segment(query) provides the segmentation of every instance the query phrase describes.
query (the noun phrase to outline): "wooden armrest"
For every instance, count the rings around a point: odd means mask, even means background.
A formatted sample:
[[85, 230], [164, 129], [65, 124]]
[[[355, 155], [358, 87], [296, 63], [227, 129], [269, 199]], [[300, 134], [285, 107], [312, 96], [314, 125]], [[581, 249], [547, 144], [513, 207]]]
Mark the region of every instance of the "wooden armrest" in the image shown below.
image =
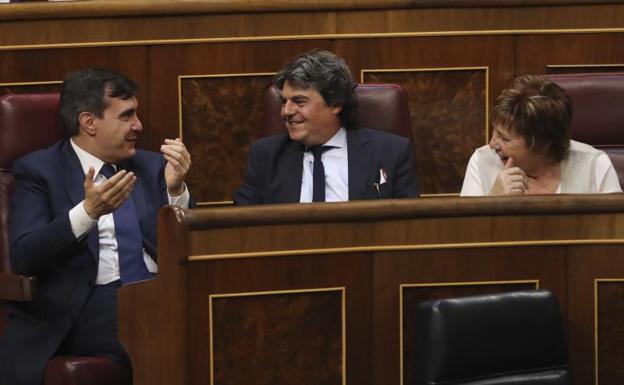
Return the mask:
[[9, 273], [0, 273], [0, 300], [29, 301], [33, 299], [36, 293], [37, 287], [37, 278], [30, 276], [25, 276]]

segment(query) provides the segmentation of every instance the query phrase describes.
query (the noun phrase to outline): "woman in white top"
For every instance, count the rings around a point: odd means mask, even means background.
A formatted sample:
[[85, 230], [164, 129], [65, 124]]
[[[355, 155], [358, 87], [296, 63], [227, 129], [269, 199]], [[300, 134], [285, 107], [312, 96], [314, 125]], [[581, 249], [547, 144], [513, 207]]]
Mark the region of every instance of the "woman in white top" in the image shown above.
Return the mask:
[[516, 79], [512, 88], [503, 91], [496, 101], [491, 114], [493, 129], [491, 143], [476, 150], [469, 161], [460, 196], [507, 195], [569, 193], [595, 193], [622, 192], [618, 177], [609, 158], [604, 152], [582, 143], [570, 140], [570, 126], [572, 115], [572, 103], [566, 92], [558, 85], [540, 76], [526, 75]]

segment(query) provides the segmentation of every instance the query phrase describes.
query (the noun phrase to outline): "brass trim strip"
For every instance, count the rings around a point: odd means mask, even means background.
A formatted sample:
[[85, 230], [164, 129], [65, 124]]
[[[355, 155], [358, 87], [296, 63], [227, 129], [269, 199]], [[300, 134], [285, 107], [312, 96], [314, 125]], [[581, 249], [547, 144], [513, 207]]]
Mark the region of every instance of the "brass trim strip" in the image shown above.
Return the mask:
[[341, 287], [320, 288], [306, 289], [285, 290], [269, 291], [245, 292], [237, 293], [215, 294], [209, 294], [209, 327], [210, 349], [210, 384], [214, 385], [214, 358], [213, 308], [213, 298], [226, 298], [237, 297], [254, 296], [273, 295], [298, 293], [328, 292], [335, 291], [341, 293], [341, 313], [342, 353], [342, 385], [346, 385], [346, 363], [347, 365], [346, 356], [346, 287]]
[[0, 51], [17, 50], [52, 49], [67, 48], [80, 48], [122, 46], [155, 45], [189, 44], [212, 43], [281, 41], [292, 40], [343, 39], [390, 38], [419, 37], [477, 36], [490, 35], [522, 35], [545, 34], [583, 34], [616, 33], [624, 32], [624, 28], [566, 28], [562, 29], [528, 29], [506, 30], [479, 30], [439, 31], [405, 32], [363, 33], [293, 35], [245, 36], [237, 37], [195, 38], [173, 39], [161, 39], [127, 40], [80, 43], [25, 44], [0, 46]]
[[598, 329], [598, 284], [602, 282], [624, 282], [624, 278], [595, 278], [594, 281], [594, 371], [595, 385], [599, 385], [599, 362]]
[[400, 385], [404, 385], [404, 353], [403, 338], [404, 334], [403, 321], [403, 299], [404, 301], [403, 289], [411, 287], [431, 287], [454, 286], [494, 285], [499, 284], [510, 284], [534, 283], [536, 289], [539, 289], [539, 279], [532, 280], [518, 280], [496, 281], [476, 281], [472, 282], [470, 281], [448, 282], [430, 283], [414, 284], [399, 284], [399, 330], [400, 334], [399, 338], [400, 360]]
[[462, 281], [440, 282], [421, 283], [409, 284], [400, 284], [401, 289], [405, 288], [418, 287], [428, 287], [451, 286], [459, 286], [482, 285], [512, 284], [534, 283], [536, 285], [536, 289], [539, 289], [539, 279], [527, 279], [525, 280], [515, 280], [493, 281]]
[[333, 291], [341, 291], [345, 290], [345, 286], [338, 286], [336, 287], [319, 288], [301, 289], [277, 290], [260, 291], [246, 292], [241, 292], [218, 294], [210, 294], [208, 299], [217, 298], [225, 298], [238, 297], [251, 296], [274, 295], [300, 293], [326, 292]]
[[439, 244], [427, 244], [387, 245], [344, 247], [338, 247], [292, 250], [267, 251], [232, 253], [223, 253], [200, 255], [192, 255], [187, 258], [188, 262], [196, 262], [227, 259], [293, 256], [315, 254], [336, 254], [364, 252], [404, 251], [417, 250], [440, 250], [447, 249], [480, 248], [506, 247], [551, 246], [582, 245], [605, 245], [624, 244], [624, 239], [569, 239], [567, 240], [542, 240], [520, 241], [488, 242], [474, 242]]
[[238, 77], [261, 76], [274, 76], [277, 72], [260, 72], [258, 73], [241, 73], [219, 74], [208, 74], [186, 75], [179, 75], [177, 80], [183, 79], [206, 78], [213, 78], [234, 77]]
[[0, 83], [0, 87], [17, 86], [25, 86], [46, 85], [61, 84], [64, 82], [61, 80], [55, 80], [51, 81], [46, 81], [24, 82], [12, 82]]

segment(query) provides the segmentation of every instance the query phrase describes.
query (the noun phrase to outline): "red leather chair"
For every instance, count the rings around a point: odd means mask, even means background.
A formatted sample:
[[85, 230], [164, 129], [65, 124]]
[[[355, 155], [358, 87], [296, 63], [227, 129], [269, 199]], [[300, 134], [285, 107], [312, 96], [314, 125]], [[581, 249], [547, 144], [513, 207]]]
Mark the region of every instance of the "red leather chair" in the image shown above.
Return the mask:
[[546, 77], [558, 84], [567, 91], [573, 101], [573, 115], [571, 127], [572, 138], [591, 145], [606, 152], [611, 160], [620, 180], [620, 185], [624, 187], [624, 108], [624, 73], [615, 73], [591, 73], [557, 74], [547, 75]]
[[[411, 139], [410, 118], [406, 94], [401, 85], [386, 83], [368, 83], [358, 85], [356, 89], [358, 100], [358, 121], [360, 126], [379, 130], [392, 132], [407, 138]], [[276, 88], [272, 86], [267, 89], [264, 99], [263, 117], [260, 136], [264, 136], [284, 132], [285, 126], [280, 116], [281, 102]]]
[[[14, 160], [32, 151], [49, 146], [61, 139], [63, 135], [58, 115], [59, 95], [54, 93], [46, 94], [26, 94], [6, 95], [0, 98], [0, 335], [4, 332], [6, 326], [7, 312], [1, 301], [28, 301], [36, 296], [37, 282], [36, 278], [11, 273], [9, 254], [9, 243], [7, 222], [10, 198], [13, 190], [14, 179], [11, 173], [11, 166]], [[47, 365], [44, 376], [44, 385], [88, 385], [131, 384], [131, 376], [126, 368], [108, 359], [97, 357], [83, 357], [55, 356]]]

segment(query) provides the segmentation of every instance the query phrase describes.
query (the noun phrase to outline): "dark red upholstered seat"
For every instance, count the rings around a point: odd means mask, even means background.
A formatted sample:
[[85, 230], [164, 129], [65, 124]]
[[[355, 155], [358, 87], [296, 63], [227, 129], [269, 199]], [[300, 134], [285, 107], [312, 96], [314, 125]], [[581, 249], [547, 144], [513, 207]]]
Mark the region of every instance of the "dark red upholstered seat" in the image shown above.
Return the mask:
[[[45, 94], [24, 94], [6, 95], [0, 98], [0, 336], [4, 332], [7, 316], [7, 312], [1, 301], [6, 300], [26, 301], [36, 296], [36, 278], [11, 274], [9, 255], [9, 243], [7, 222], [10, 198], [13, 190], [14, 179], [11, 173], [11, 167], [14, 160], [32, 151], [49, 146], [61, 139], [63, 135], [58, 115], [59, 95], [54, 93]], [[56, 356], [47, 364], [44, 377], [44, 385], [122, 385], [131, 383], [131, 374], [126, 368], [106, 358], [94, 357], [78, 357]]]
[[547, 75], [547, 77], [565, 89], [572, 99], [573, 105], [573, 116], [571, 128], [573, 139], [589, 144], [606, 152], [610, 158], [618, 174], [620, 185], [624, 187], [624, 107], [624, 73], [612, 72], [610, 73], [584, 73]]
[[[385, 83], [369, 83], [358, 85], [356, 89], [358, 100], [358, 120], [359, 126], [391, 132], [411, 139], [410, 118], [407, 100], [405, 92], [400, 85]], [[276, 88], [271, 87], [266, 90], [264, 101], [263, 118], [260, 136], [264, 136], [284, 132], [285, 126], [280, 116], [281, 102]]]

